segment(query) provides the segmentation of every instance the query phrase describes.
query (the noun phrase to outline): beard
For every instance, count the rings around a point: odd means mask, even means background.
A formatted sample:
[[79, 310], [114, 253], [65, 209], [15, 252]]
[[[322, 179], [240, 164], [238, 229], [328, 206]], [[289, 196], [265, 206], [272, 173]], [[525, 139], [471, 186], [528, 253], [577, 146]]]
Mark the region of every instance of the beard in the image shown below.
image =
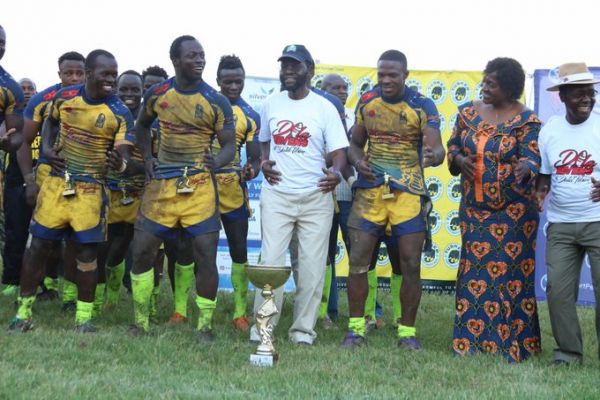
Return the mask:
[[298, 78], [294, 84], [290, 85], [286, 85], [283, 77], [280, 77], [281, 86], [281, 90], [286, 90], [292, 92], [294, 92], [303, 87], [305, 87], [308, 80], [308, 74], [304, 74], [304, 75], [298, 77]]

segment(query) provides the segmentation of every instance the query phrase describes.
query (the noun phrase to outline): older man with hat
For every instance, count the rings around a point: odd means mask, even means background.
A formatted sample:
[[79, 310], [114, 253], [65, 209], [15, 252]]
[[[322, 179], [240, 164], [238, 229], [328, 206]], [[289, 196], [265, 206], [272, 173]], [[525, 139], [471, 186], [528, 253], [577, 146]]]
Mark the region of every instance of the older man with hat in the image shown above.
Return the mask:
[[[304, 45], [287, 45], [279, 60], [282, 92], [270, 96], [263, 105], [259, 138], [261, 149], [261, 169], [265, 177], [260, 198], [262, 237], [261, 260], [265, 265], [284, 265], [290, 240], [295, 234], [298, 244], [298, 262], [293, 271], [296, 287], [293, 322], [289, 330], [289, 337], [294, 343], [312, 345], [316, 337], [314, 329], [323, 288], [328, 240], [334, 208], [332, 192], [341, 179], [340, 171], [346, 166], [346, 149], [348, 142], [339, 114], [331, 103], [308, 88], [308, 69], [313, 59]], [[283, 301], [283, 288], [274, 292], [279, 311]], [[326, 170], [326, 157], [330, 157], [333, 163], [333, 170]], [[255, 311], [263, 300], [257, 293]], [[256, 330], [254, 326], [251, 332], [251, 339], [257, 339]]]
[[593, 113], [596, 93], [594, 86], [598, 82], [584, 63], [567, 63], [558, 67], [558, 82], [546, 90], [558, 91], [560, 99], [565, 105], [566, 115], [552, 117], [541, 130], [539, 136], [539, 145], [542, 163], [536, 186], [540, 209], [547, 193], [551, 193], [547, 207], [547, 217], [549, 224], [547, 230], [546, 261], [548, 269], [547, 295], [552, 331], [558, 347], [554, 352], [554, 364], [581, 363], [583, 358], [582, 336], [576, 310], [580, 273], [584, 256], [588, 254], [596, 300], [596, 323], [598, 342], [600, 342], [600, 283], [600, 115]]

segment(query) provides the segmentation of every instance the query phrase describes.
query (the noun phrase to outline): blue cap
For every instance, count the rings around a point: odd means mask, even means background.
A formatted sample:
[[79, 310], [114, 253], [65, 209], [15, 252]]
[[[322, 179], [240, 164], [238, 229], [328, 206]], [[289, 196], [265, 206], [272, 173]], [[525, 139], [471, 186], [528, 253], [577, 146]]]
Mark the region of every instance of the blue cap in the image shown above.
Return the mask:
[[281, 57], [277, 60], [280, 61], [285, 58], [291, 58], [300, 62], [314, 64], [313, 58], [309, 52], [304, 45], [299, 45], [294, 44], [288, 45], [284, 48]]

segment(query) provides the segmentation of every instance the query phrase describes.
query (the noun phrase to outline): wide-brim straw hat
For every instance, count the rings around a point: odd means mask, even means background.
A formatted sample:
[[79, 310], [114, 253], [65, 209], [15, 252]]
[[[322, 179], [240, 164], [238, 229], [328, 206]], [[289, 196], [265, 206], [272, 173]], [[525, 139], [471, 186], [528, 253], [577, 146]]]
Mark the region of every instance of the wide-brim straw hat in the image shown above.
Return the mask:
[[579, 85], [600, 83], [600, 80], [595, 79], [594, 76], [590, 71], [585, 63], [566, 63], [558, 66], [558, 83], [546, 89], [549, 91], [558, 91], [560, 86], [569, 85]]

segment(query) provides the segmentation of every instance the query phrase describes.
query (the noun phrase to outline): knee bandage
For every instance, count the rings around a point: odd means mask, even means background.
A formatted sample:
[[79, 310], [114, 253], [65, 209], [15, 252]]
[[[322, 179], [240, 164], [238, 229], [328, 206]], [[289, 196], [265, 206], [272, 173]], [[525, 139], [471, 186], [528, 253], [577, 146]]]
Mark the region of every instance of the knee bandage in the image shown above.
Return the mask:
[[93, 271], [97, 269], [97, 260], [94, 260], [90, 262], [83, 262], [79, 260], [77, 260], [77, 269], [80, 271], [85, 272], [89, 272]]
[[350, 264], [349, 267], [349, 273], [352, 274], [361, 274], [366, 273], [369, 271], [370, 265], [363, 266], [359, 266]]

